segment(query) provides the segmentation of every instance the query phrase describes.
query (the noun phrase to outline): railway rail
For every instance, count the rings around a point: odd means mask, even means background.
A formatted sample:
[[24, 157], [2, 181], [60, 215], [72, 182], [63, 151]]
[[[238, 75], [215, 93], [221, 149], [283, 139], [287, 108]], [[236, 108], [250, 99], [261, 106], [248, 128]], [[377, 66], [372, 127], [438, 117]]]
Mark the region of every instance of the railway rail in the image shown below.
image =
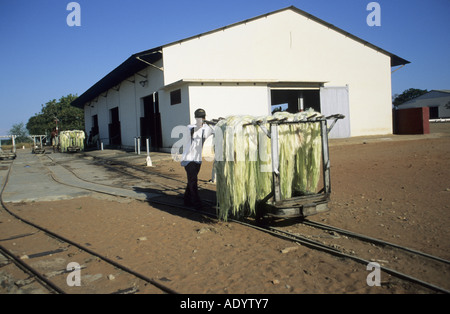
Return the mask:
[[[47, 280], [44, 276], [33, 268], [23, 262], [23, 261], [1, 245], [0, 246], [0, 269], [8, 267], [11, 268], [7, 271], [10, 273], [19, 273], [25, 277], [21, 279], [14, 278], [14, 284], [13, 288], [8, 288], [9, 292], [15, 292], [19, 290], [22, 286], [27, 286], [26, 293], [55, 293], [59, 294], [64, 292], [60, 289], [51, 282]], [[7, 279], [5, 277], [4, 281], [9, 281], [11, 277]], [[4, 286], [8, 286], [5, 283]]]
[[[279, 233], [291, 238], [295, 241], [299, 241], [304, 245], [321, 250], [337, 256], [353, 260], [364, 265], [371, 263], [377, 263], [382, 271], [393, 276], [422, 286], [435, 292], [449, 294], [448, 283], [445, 276], [441, 276], [438, 283], [432, 283], [426, 280], [430, 272], [434, 272], [436, 278], [441, 274], [448, 273], [450, 261], [402, 246], [356, 233], [346, 230], [307, 220], [299, 222], [299, 227], [310, 226], [310, 233], [305, 235], [291, 230], [287, 232], [281, 228], [277, 228], [269, 226], [264, 227], [276, 233]], [[311, 236], [311, 228], [319, 230], [325, 231], [325, 235]], [[319, 240], [313, 239], [314, 237], [325, 238], [326, 240]], [[395, 268], [387, 267], [386, 264], [390, 264], [395, 265]], [[407, 261], [414, 260], [414, 265]], [[422, 268], [414, 266], [420, 264]]]
[[[381, 251], [385, 251], [387, 247], [394, 249], [397, 255], [401, 251], [407, 252], [410, 256], [409, 258], [415, 259], [419, 257], [427, 260], [424, 264], [427, 268], [437, 268], [448, 273], [450, 261], [398, 245], [335, 227], [322, 224], [307, 220], [298, 221], [297, 219], [295, 226], [301, 226], [324, 231], [329, 235], [328, 240], [335, 238], [342, 240], [343, 238], [368, 243], [370, 250], [377, 246], [377, 256], [381, 256]], [[350, 259], [366, 265], [373, 261], [371, 259], [355, 253], [348, 245], [344, 246], [328, 241], [320, 241], [313, 238], [316, 236], [309, 234], [302, 234], [297, 230], [292, 231], [293, 227], [275, 227], [258, 223], [250, 219], [244, 221], [231, 219], [230, 221], [244, 225], [305, 246], [344, 258]], [[450, 290], [439, 283], [439, 284], [427, 282], [427, 280], [417, 278], [413, 275], [409, 275], [405, 272], [397, 270], [382, 265], [389, 262], [383, 258], [378, 258], [376, 261], [380, 262], [380, 267], [382, 271], [400, 279], [419, 285], [434, 292], [449, 294]], [[184, 188], [184, 182], [175, 178], [147, 170], [144, 174], [149, 175], [159, 176], [166, 181], [158, 185], [161, 190], [169, 190], [173, 193], [181, 194], [181, 192]], [[124, 164], [114, 164], [101, 165], [115, 170], [139, 180], [148, 180], [148, 177], [144, 177], [142, 172], [139, 168], [133, 167], [127, 167], [126, 169]], [[193, 209], [177, 204], [161, 200], [161, 198], [154, 198], [147, 200], [151, 203], [155, 203], [163, 205], [176, 207], [188, 210]], [[80, 180], [91, 183], [105, 185], [109, 185], [84, 179], [71, 169], [62, 163], [58, 164], [64, 167]], [[202, 214], [215, 217], [215, 210], [199, 212]], [[60, 184], [67, 184], [60, 180], [52, 173], [52, 178]], [[428, 260], [440, 265], [434, 264], [428, 264]], [[57, 163], [51, 157], [47, 156], [51, 161]], [[89, 188], [89, 190], [97, 192], [95, 189]], [[214, 209], [214, 204], [211, 204], [211, 208]], [[79, 189], [84, 187], [77, 186]], [[408, 257], [402, 257], [403, 260]], [[169, 290], [169, 293], [174, 292]], [[153, 283], [151, 279], [149, 282]]]
[[[397, 256], [403, 252], [407, 252], [411, 255], [408, 257], [403, 256], [400, 260], [403, 261], [407, 258], [425, 257], [424, 266], [444, 273], [449, 271], [448, 267], [449, 261], [398, 245], [345, 230], [335, 227], [322, 224], [307, 220], [299, 221], [297, 218], [298, 225], [312, 227], [323, 230], [329, 233], [338, 233], [346, 237], [363, 241], [369, 244], [369, 250], [374, 248], [371, 246], [383, 247], [384, 250], [395, 250], [396, 254], [392, 259], [399, 260]], [[355, 252], [350, 248], [343, 247], [334, 243], [326, 243], [314, 239], [310, 236], [306, 235], [299, 235], [298, 232], [292, 232], [286, 231], [286, 228], [276, 228], [269, 225], [262, 225], [250, 220], [245, 221], [232, 219], [231, 221], [264, 231], [279, 237], [282, 237], [309, 247], [315, 249], [321, 250], [334, 255], [350, 259], [365, 265], [373, 262], [373, 258], [364, 258], [357, 256]], [[382, 250], [378, 250], [375, 262], [379, 262], [381, 270], [391, 275], [407, 281], [415, 283], [433, 291], [441, 293], [449, 293], [448, 289], [415, 277], [388, 267], [382, 264], [389, 262], [386, 260], [392, 257], [387, 258], [383, 258]], [[144, 180], [149, 179], [142, 176], [142, 170], [137, 167], [127, 167], [126, 164], [117, 163], [110, 165], [106, 165], [111, 169], [115, 169], [123, 174], [130, 175], [140, 180]], [[146, 171], [145, 174], [157, 175], [173, 183], [166, 183], [160, 187], [172, 186], [171, 191], [178, 189], [182, 191], [184, 182], [175, 178], [163, 175], [150, 171]], [[190, 209], [176, 204], [165, 202], [160, 199], [156, 200], [149, 200], [152, 202], [170, 206], [175, 206]], [[203, 212], [203, 214], [209, 215], [215, 217], [214, 211]], [[415, 272], [420, 272], [421, 270], [414, 269]], [[439, 284], [445, 284], [445, 280]], [[213, 202], [210, 206], [214, 207]], [[177, 185], [174, 188], [172, 184]], [[339, 236], [340, 240], [343, 237]]]
[[[11, 217], [10, 223], [21, 224], [26, 233], [18, 235], [11, 235], [0, 240], [0, 254], [3, 260], [1, 268], [12, 263], [25, 272], [29, 276], [25, 279], [27, 284], [38, 282], [41, 286], [40, 293], [99, 293], [126, 294], [139, 292], [156, 294], [160, 293], [167, 294], [177, 294], [177, 292], [154, 279], [133, 270], [97, 252], [47, 229], [37, 225], [17, 215], [8, 209], [7, 205], [3, 201], [2, 194], [7, 184], [11, 170], [12, 162], [9, 166], [8, 172], [3, 181], [0, 193], [1, 212]], [[77, 286], [76, 277], [69, 276], [72, 272], [76, 276], [76, 271], [83, 269], [83, 287]], [[46, 251], [35, 252], [33, 245], [37, 243], [46, 243]], [[83, 261], [83, 263], [70, 267], [69, 266], [71, 260]], [[103, 275], [106, 271], [107, 276]]]

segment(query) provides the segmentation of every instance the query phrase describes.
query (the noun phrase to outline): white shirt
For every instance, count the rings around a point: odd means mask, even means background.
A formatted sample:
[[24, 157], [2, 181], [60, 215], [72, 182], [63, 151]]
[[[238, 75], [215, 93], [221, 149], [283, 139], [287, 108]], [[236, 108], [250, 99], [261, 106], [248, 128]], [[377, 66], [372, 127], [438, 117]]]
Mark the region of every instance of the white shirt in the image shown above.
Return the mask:
[[193, 124], [194, 125], [188, 125], [189, 134], [193, 135], [189, 139], [188, 148], [190, 149], [183, 151], [181, 162], [181, 166], [185, 166], [191, 162], [195, 162], [201, 164], [202, 160], [202, 154], [203, 144], [206, 139], [213, 134], [213, 128], [207, 124], [203, 124], [203, 126], [199, 128], [197, 125]]

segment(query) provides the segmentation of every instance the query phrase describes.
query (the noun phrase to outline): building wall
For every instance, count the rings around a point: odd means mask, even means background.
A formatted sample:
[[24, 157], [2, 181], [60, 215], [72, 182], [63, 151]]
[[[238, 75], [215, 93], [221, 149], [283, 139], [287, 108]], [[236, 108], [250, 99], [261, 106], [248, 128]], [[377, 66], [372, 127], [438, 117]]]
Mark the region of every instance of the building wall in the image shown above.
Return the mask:
[[395, 111], [396, 117], [396, 129], [398, 134], [430, 134], [430, 125], [429, 121], [430, 117], [428, 107], [420, 107], [418, 108], [401, 109]]
[[[126, 148], [134, 148], [134, 138], [140, 136], [140, 118], [143, 114], [142, 98], [150, 95], [159, 90], [163, 85], [163, 72], [150, 66], [133, 76], [121, 82], [119, 88], [111, 88], [89, 104], [85, 106], [85, 131], [88, 136], [92, 126], [92, 116], [98, 114], [99, 131], [101, 140], [105, 145], [109, 145], [109, 131], [108, 126], [111, 122], [110, 109], [117, 107], [119, 108], [119, 118], [121, 125], [121, 133], [122, 145]], [[142, 81], [147, 81], [143, 87], [140, 83]], [[162, 67], [162, 61], [155, 64]]]
[[438, 110], [439, 118], [450, 118], [450, 105], [448, 109], [446, 106], [439, 106]]
[[[177, 126], [184, 126], [195, 123], [194, 110], [201, 108], [207, 112], [207, 119], [215, 119], [221, 117], [226, 117], [232, 115], [268, 115], [270, 112], [270, 91], [266, 84], [246, 83], [203, 83], [187, 82], [178, 84], [173, 87], [163, 89], [159, 92], [160, 102], [160, 109], [162, 120], [163, 146], [167, 151], [183, 136], [179, 133], [172, 134], [173, 128]], [[181, 103], [174, 105], [170, 105], [170, 92], [181, 88]]]
[[172, 131], [174, 127], [179, 126], [187, 126], [190, 122], [189, 117], [190, 115], [188, 91], [188, 87], [185, 85], [174, 89], [176, 89], [181, 89], [181, 103], [174, 105], [170, 105], [170, 93], [173, 89], [163, 89], [159, 91], [159, 98], [161, 118], [163, 147], [168, 149], [182, 136], [178, 134], [173, 134], [174, 137], [172, 137]]
[[[172, 138], [172, 131], [175, 126], [193, 123], [193, 112], [200, 107], [206, 110], [209, 118], [225, 117], [232, 114], [266, 115], [270, 113], [270, 89], [267, 84], [258, 82], [326, 82], [325, 87], [348, 86], [350, 126], [351, 136], [386, 134], [392, 134], [391, 75], [390, 57], [310, 19], [292, 10], [284, 10], [266, 17], [239, 24], [163, 47], [163, 59], [156, 63], [156, 67], [164, 67], [164, 72], [151, 66], [121, 83], [119, 90], [111, 89], [85, 107], [86, 133], [92, 126], [92, 116], [98, 114], [100, 137], [106, 145], [109, 137], [110, 109], [118, 107], [121, 124], [122, 146], [134, 148], [134, 138], [140, 135], [140, 119], [143, 115], [143, 98], [158, 92], [162, 126], [163, 146], [169, 149], [178, 138]], [[182, 92], [182, 103], [175, 105], [170, 105], [170, 92], [179, 88]], [[145, 87], [139, 83], [145, 80]]]
[[327, 82], [324, 86], [344, 86], [348, 85], [352, 136], [392, 133], [391, 76], [390, 57], [312, 20], [291, 10], [285, 10], [272, 15], [164, 47], [164, 84], [167, 85], [183, 79], [226, 80], [267, 80], [313, 82]]
[[405, 109], [414, 108], [427, 107], [431, 108], [436, 107], [438, 108], [438, 118], [450, 118], [450, 92], [445, 92], [434, 90], [411, 100], [400, 105], [399, 104], [399, 109]]
[[139, 132], [138, 128], [139, 126], [137, 119], [140, 115], [140, 107], [138, 110], [135, 88], [137, 88], [136, 83], [137, 82], [133, 83], [127, 80], [126, 80], [121, 83], [120, 89], [118, 93], [119, 99], [119, 118], [121, 125], [121, 133], [122, 145], [127, 146], [133, 146], [135, 142], [130, 142], [130, 139], [134, 139], [134, 137], [138, 136]]
[[[266, 85], [255, 85], [251, 84], [247, 85], [241, 83], [229, 84], [208, 84], [201, 86], [197, 84], [189, 86], [189, 100], [192, 111], [201, 108], [206, 110], [209, 119], [211, 119], [233, 115], [253, 115], [257, 116], [270, 114], [270, 91]], [[191, 113], [191, 123], [194, 123], [194, 118]]]

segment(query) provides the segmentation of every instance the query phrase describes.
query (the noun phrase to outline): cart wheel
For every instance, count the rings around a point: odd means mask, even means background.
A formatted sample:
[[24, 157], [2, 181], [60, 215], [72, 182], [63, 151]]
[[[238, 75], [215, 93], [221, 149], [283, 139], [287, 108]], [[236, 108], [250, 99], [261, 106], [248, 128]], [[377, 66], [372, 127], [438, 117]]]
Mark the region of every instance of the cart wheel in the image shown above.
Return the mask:
[[266, 213], [266, 211], [263, 206], [261, 206], [257, 204], [256, 206], [255, 213], [255, 217], [256, 221], [259, 221], [263, 219]]
[[273, 221], [272, 217], [271, 217], [267, 215], [267, 210], [264, 204], [257, 204], [256, 209], [255, 216], [255, 220], [256, 224], [263, 226], [264, 225], [269, 225]]

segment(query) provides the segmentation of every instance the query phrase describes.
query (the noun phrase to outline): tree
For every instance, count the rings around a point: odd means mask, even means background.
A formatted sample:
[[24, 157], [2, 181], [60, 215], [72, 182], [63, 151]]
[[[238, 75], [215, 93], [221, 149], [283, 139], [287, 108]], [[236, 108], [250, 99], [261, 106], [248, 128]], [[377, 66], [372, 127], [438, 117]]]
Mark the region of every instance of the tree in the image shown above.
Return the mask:
[[30, 118], [26, 126], [30, 134], [35, 135], [46, 135], [50, 133], [56, 125], [55, 119], [58, 119], [58, 131], [71, 130], [84, 130], [84, 114], [83, 110], [69, 105], [78, 97], [74, 95], [70, 94], [62, 97], [58, 101], [54, 99], [42, 106], [41, 112], [36, 114]]
[[16, 124], [15, 123], [12, 127], [9, 132], [9, 135], [15, 135], [17, 136], [15, 140], [16, 143], [24, 143], [29, 142], [32, 140], [28, 137], [28, 133], [26, 128], [25, 127], [23, 122], [20, 123]]
[[394, 98], [393, 103], [394, 107], [398, 107], [397, 106], [410, 100], [429, 92], [426, 90], [424, 90], [411, 88], [409, 89], [404, 91], [402, 94], [398, 95], [394, 95]]

